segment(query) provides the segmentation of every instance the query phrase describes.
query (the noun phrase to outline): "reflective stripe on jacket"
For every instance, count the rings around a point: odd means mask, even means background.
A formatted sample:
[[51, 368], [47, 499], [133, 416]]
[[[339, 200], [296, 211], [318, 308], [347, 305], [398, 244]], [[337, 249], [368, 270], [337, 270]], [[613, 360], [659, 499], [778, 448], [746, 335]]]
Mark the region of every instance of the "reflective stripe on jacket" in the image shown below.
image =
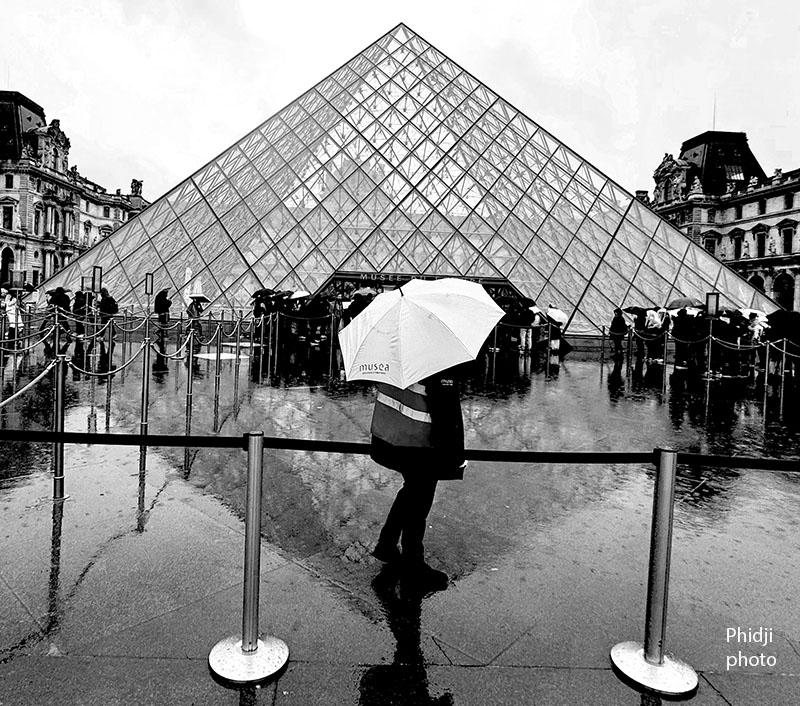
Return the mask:
[[431, 431], [432, 427], [425, 388], [422, 384], [416, 383], [405, 389], [400, 389], [380, 382], [377, 386], [377, 393], [371, 427], [371, 435], [393, 446], [411, 446], [421, 448], [432, 448]]

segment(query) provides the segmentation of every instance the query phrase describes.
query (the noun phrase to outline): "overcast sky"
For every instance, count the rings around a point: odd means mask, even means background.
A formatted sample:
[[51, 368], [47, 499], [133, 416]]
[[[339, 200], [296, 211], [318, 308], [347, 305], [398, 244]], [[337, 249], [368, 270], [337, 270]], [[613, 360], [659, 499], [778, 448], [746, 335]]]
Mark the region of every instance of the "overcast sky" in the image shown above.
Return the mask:
[[57, 117], [71, 141], [70, 159], [83, 175], [111, 190], [129, 191], [131, 178], [142, 179], [145, 199], [155, 200], [402, 21], [406, 25], [629, 191], [653, 188], [652, 174], [666, 151], [677, 155], [682, 142], [709, 129], [747, 132], [751, 147], [766, 173], [800, 167], [800, 92], [797, 87], [800, 17], [795, 0], [551, 0], [352, 2], [241, 0], [34, 0], [5, 9], [0, 47], [0, 88], [21, 92], [44, 108], [48, 122]]

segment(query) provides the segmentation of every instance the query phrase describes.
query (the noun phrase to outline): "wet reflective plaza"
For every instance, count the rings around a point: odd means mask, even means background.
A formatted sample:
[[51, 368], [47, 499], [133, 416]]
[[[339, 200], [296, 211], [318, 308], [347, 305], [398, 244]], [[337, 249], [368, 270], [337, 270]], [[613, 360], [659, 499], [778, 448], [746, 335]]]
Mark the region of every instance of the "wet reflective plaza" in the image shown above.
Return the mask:
[[[641, 639], [653, 484], [653, 466], [495, 463], [471, 462], [465, 481], [440, 483], [426, 539], [430, 563], [451, 575], [453, 587], [424, 601], [423, 629], [444, 636], [442, 644], [422, 644], [427, 659], [443, 653], [451, 663], [560, 664], [591, 668], [607, 665], [609, 646], [618, 640]], [[463, 405], [468, 448], [587, 452], [644, 451], [660, 446], [704, 454], [800, 458], [800, 423], [792, 412], [798, 390], [774, 380], [764, 397], [763, 385], [750, 380], [686, 380], [669, 368], [665, 386], [661, 366], [602, 365], [596, 360], [566, 360], [548, 373], [522, 357], [483, 361], [465, 388]], [[791, 474], [704, 467], [678, 470], [668, 646], [696, 668], [726, 673], [726, 659], [737, 650], [725, 640], [731, 627], [772, 629], [777, 667], [748, 670], [766, 674], [800, 674], [800, 616], [795, 595], [800, 569], [800, 538], [797, 533], [800, 477]], [[364, 456], [267, 450], [265, 454], [263, 535], [269, 541], [340, 587], [355, 608], [377, 601], [371, 582], [380, 567], [368, 554], [398, 486], [398, 478]], [[280, 438], [367, 441], [373, 396], [371, 385], [334, 381], [330, 385], [304, 374], [258, 383], [244, 359], [234, 385], [235, 362], [226, 355], [217, 374], [214, 351], [205, 351], [193, 368], [192, 434], [238, 435], [255, 429]], [[115, 374], [110, 385], [75, 374], [68, 382], [68, 431], [139, 431], [142, 367], [137, 363]], [[189, 484], [240, 512], [244, 501], [245, 463], [228, 450], [191, 450], [188, 467], [182, 449], [158, 449], [148, 459], [168, 460], [170, 483]], [[187, 370], [184, 361], [160, 361], [151, 381], [150, 433], [184, 434]], [[50, 417], [50, 394], [46, 387], [9, 407], [2, 416], [5, 427], [46, 428]], [[49, 451], [33, 447], [8, 460], [2, 494], [49, 471]], [[390, 620], [394, 610], [382, 597], [377, 606]], [[66, 450], [66, 490], [70, 492], [70, 447]], [[457, 610], [460, 621], [447, 620]]]

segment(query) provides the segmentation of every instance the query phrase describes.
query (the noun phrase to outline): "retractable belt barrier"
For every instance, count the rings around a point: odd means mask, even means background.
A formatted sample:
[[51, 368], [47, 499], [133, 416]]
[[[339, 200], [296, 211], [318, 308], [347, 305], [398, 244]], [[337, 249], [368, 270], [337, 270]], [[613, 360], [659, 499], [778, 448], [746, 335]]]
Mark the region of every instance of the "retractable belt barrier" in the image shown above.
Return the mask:
[[[567, 452], [472, 450], [465, 450], [465, 458], [478, 461], [523, 463], [622, 464], [655, 464], [656, 470], [652, 523], [644, 643], [622, 642], [611, 648], [610, 657], [614, 667], [636, 683], [658, 693], [673, 695], [687, 694], [697, 688], [698, 678], [693, 668], [664, 651], [665, 640], [676, 471], [678, 464], [727, 467], [796, 473], [800, 471], [797, 461], [730, 456], [710, 456], [659, 449], [648, 452]], [[222, 640], [209, 653], [209, 668], [222, 679], [237, 683], [253, 683], [267, 678], [283, 668], [288, 660], [288, 646], [278, 638], [258, 635], [258, 616], [263, 448], [347, 454], [369, 454], [369, 443], [264, 437], [263, 432], [250, 432], [239, 437], [199, 435], [109, 434], [0, 429], [0, 440], [60, 445], [72, 443], [164, 447], [240, 448], [248, 452], [245, 524], [245, 548], [242, 633]], [[425, 449], [408, 449], [423, 455]], [[55, 497], [54, 502], [63, 501], [64, 497]]]

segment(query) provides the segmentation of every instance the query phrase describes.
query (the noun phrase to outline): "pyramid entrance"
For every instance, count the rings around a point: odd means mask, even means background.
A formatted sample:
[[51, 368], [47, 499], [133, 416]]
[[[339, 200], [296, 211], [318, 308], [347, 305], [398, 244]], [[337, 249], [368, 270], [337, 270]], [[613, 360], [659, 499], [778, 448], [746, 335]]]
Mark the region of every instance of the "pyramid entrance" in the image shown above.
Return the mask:
[[565, 328], [574, 333], [599, 333], [617, 306], [661, 306], [680, 295], [704, 299], [707, 292], [719, 291], [721, 305], [774, 311], [778, 306], [484, 83], [402, 23], [345, 63], [41, 286], [46, 290], [60, 285], [75, 290], [96, 265], [103, 268], [103, 281], [121, 305], [142, 313], [146, 308], [145, 276], [152, 274], [155, 291], [167, 287], [185, 297], [203, 293], [213, 308], [248, 309], [257, 289], [322, 291], [349, 273], [380, 277], [463, 277], [485, 282], [564, 310], [570, 318]]

